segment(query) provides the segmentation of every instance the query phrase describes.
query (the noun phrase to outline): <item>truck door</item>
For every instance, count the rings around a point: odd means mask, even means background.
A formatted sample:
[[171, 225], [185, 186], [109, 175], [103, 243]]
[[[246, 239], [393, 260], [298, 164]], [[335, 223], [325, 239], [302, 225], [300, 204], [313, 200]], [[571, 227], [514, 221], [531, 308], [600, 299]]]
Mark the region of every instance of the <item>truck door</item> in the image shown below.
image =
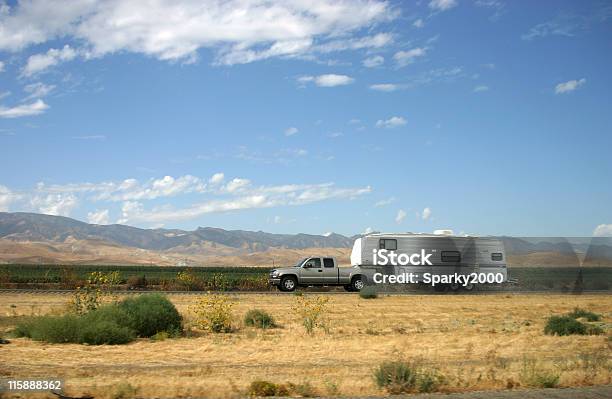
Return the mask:
[[323, 272], [320, 258], [309, 258], [303, 265], [300, 271], [300, 282], [306, 284], [322, 284], [322, 278]]
[[323, 271], [322, 276], [325, 284], [338, 284], [338, 271], [337, 266], [333, 258], [323, 258]]

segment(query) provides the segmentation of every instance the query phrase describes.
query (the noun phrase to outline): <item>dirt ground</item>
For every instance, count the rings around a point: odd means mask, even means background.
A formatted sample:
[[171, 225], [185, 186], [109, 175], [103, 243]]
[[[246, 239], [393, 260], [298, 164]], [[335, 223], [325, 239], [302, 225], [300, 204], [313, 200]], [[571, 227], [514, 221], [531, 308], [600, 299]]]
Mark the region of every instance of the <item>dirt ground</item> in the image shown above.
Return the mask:
[[[250, 383], [257, 379], [307, 386], [303, 394], [330, 396], [384, 396], [386, 392], [376, 387], [372, 371], [383, 361], [401, 359], [413, 361], [443, 377], [440, 392], [458, 392], [525, 388], [528, 384], [525, 376], [529, 364], [535, 370], [558, 375], [561, 387], [611, 384], [612, 380], [611, 355], [612, 295], [518, 295], [508, 294], [477, 296], [436, 295], [386, 296], [367, 300], [355, 295], [329, 295], [326, 329], [318, 329], [313, 336], [307, 334], [292, 309], [297, 299], [292, 295], [246, 294], [233, 296], [236, 332], [225, 334], [211, 334], [194, 331], [191, 337], [153, 341], [145, 339], [121, 346], [90, 346], [70, 344], [48, 344], [21, 338], [11, 338], [10, 344], [0, 346], [0, 377], [62, 377], [65, 381], [68, 394], [76, 396], [88, 393], [100, 398], [127, 397], [243, 397]], [[0, 335], [5, 336], [19, 318], [25, 315], [63, 312], [70, 296], [46, 294], [0, 294]], [[602, 314], [606, 335], [561, 337], [543, 335], [543, 329], [546, 317], [571, 311], [575, 306]], [[281, 327], [264, 331], [242, 326], [244, 313], [253, 308], [267, 310]], [[198, 299], [193, 295], [176, 295], [170, 297], [184, 316], [187, 329], [193, 330], [193, 315], [189, 309]]]

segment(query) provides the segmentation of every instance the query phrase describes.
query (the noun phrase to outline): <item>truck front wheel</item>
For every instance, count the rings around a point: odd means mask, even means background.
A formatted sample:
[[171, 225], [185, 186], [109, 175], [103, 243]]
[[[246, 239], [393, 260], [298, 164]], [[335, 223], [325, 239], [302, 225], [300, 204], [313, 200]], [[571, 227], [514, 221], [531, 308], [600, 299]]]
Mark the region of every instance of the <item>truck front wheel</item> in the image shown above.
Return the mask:
[[362, 289], [363, 289], [365, 285], [364, 280], [362, 276], [355, 276], [351, 281], [351, 289], [356, 292], [358, 292]]
[[280, 287], [281, 291], [291, 292], [295, 290], [297, 286], [297, 281], [295, 277], [291, 276], [287, 276], [282, 278], [280, 284], [279, 289]]

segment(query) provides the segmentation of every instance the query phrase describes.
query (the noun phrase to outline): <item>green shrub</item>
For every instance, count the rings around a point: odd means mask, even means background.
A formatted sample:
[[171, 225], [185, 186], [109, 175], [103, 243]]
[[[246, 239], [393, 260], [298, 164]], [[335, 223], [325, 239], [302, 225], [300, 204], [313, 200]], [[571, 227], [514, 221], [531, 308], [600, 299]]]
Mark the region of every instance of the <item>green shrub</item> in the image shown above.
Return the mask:
[[361, 298], [366, 299], [374, 299], [378, 297], [378, 294], [375, 288], [370, 286], [367, 286], [360, 290], [359, 295]]
[[557, 335], [561, 336], [574, 335], [587, 335], [587, 326], [584, 324], [569, 316], [552, 316], [548, 318], [546, 325], [544, 329], [544, 333], [548, 335]]
[[559, 374], [553, 371], [543, 369], [537, 364], [536, 360], [532, 359], [524, 358], [521, 371], [520, 372], [519, 377], [522, 384], [529, 387], [546, 388], [553, 388], [557, 386], [560, 378]]
[[60, 316], [39, 316], [30, 318], [18, 324], [15, 330], [15, 335], [21, 337], [27, 337], [39, 341], [45, 341], [51, 343], [59, 343], [80, 342], [80, 331], [82, 324], [79, 316], [71, 314]]
[[107, 344], [123, 344], [133, 341], [136, 336], [149, 337], [163, 331], [169, 334], [173, 334], [181, 330], [181, 318], [173, 304], [164, 297], [159, 295], [144, 295], [137, 298], [131, 298], [119, 303], [105, 305], [81, 315], [75, 314], [68, 314], [60, 316], [41, 316], [29, 318], [17, 324], [14, 334], [20, 337], [28, 337], [35, 340], [53, 343], [76, 343], [96, 345]]
[[82, 316], [68, 314], [60, 316], [43, 316], [35, 317], [18, 324], [15, 330], [15, 335], [51, 343], [84, 343], [93, 345], [110, 344], [124, 344], [133, 340], [135, 336], [134, 332], [126, 326], [122, 326], [109, 316], [112, 312], [101, 312], [101, 308]]
[[165, 296], [158, 294], [147, 294], [132, 298], [128, 298], [119, 303], [120, 308], [126, 312], [127, 316], [127, 326], [134, 330], [139, 337], [150, 337], [161, 331], [171, 332], [181, 329], [182, 318], [174, 305]]
[[256, 380], [251, 383], [248, 390], [248, 395], [258, 397], [283, 396], [289, 396], [289, 391], [285, 385], [272, 383], [272, 382], [261, 380]]
[[275, 321], [271, 315], [264, 311], [259, 309], [252, 309], [247, 312], [244, 318], [244, 322], [246, 326], [249, 326], [263, 329], [272, 328], [276, 327]]
[[439, 386], [445, 381], [445, 378], [435, 370], [428, 371], [422, 371], [418, 373], [417, 378], [417, 387], [419, 392], [427, 393], [437, 391]]
[[574, 318], [574, 319], [583, 318], [590, 322], [600, 321], [601, 319], [601, 315], [596, 313], [592, 312], [579, 308], [575, 308], [572, 312], [568, 314], [568, 316]]
[[79, 336], [79, 343], [84, 343], [92, 345], [101, 345], [106, 344], [110, 345], [125, 344], [134, 340], [135, 336], [134, 331], [127, 327], [121, 326], [114, 322], [106, 320], [98, 320], [94, 323], [82, 323], [81, 330]]
[[126, 399], [133, 398], [137, 393], [139, 389], [133, 386], [127, 382], [122, 382], [117, 385], [112, 393], [112, 399]]
[[313, 397], [317, 396], [317, 392], [310, 382], [306, 381], [298, 384], [289, 383], [289, 390], [296, 395], [302, 397]]
[[412, 391], [416, 385], [417, 379], [417, 371], [413, 366], [413, 365], [404, 361], [399, 360], [397, 361], [387, 361], [382, 363], [374, 372], [374, 378], [378, 387], [386, 389], [391, 394], [398, 394]]

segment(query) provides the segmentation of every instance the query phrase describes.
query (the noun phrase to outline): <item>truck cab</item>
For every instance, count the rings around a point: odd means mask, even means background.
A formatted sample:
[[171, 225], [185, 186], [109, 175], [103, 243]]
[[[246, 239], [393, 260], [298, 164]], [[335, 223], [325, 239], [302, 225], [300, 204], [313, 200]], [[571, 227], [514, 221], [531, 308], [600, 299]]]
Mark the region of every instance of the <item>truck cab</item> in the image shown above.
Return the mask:
[[337, 286], [342, 285], [349, 291], [360, 291], [364, 284], [364, 280], [358, 267], [350, 267], [342, 268], [338, 267], [337, 261], [334, 257], [320, 256], [313, 256], [298, 261], [293, 267], [273, 269], [269, 275], [269, 283], [274, 286], [278, 287], [280, 291], [293, 291], [300, 286], [304, 287], [309, 286]]

